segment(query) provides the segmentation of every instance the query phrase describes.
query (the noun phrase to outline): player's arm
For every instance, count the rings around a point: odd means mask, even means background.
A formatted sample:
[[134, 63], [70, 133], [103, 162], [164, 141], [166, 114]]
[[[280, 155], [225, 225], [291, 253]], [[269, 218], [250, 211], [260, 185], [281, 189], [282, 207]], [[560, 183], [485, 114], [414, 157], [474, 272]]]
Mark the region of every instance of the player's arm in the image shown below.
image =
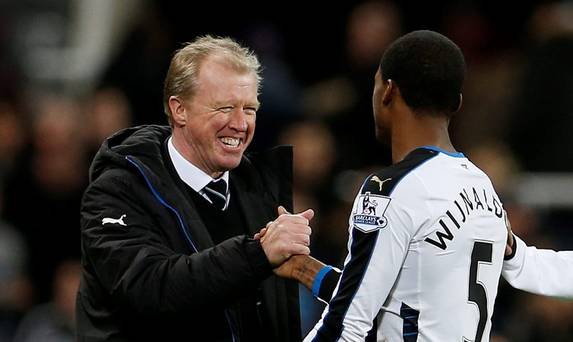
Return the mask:
[[527, 246], [524, 241], [513, 234], [514, 242], [512, 253], [503, 263], [502, 276], [515, 288], [541, 295], [563, 297], [573, 297], [573, 251], [556, 251], [545, 249], [539, 249], [533, 246]]
[[524, 241], [514, 235], [511, 228], [511, 224], [505, 212], [507, 231], [508, 229], [508, 239], [502, 271], [502, 276], [515, 288], [541, 295], [561, 297], [573, 297], [573, 251], [562, 251], [558, 252], [546, 249], [538, 249], [533, 246], [527, 246]]
[[[410, 209], [411, 202], [394, 195], [391, 199], [383, 192], [377, 192], [379, 184], [367, 181], [356, 199], [349, 220], [349, 247], [343, 270], [331, 299], [320, 320], [305, 339], [305, 341], [363, 341], [372, 328], [373, 322], [387, 298], [396, 280], [408, 250], [411, 239], [419, 223], [416, 212]], [[315, 267], [316, 279], [320, 279], [322, 269], [325, 275], [331, 274], [336, 276], [336, 271]], [[320, 287], [327, 285], [323, 280]], [[367, 192], [371, 192], [368, 199], [366, 199]], [[307, 280], [307, 286], [311, 283]]]
[[312, 292], [315, 297], [327, 303], [331, 298], [335, 288], [340, 278], [342, 272], [338, 268], [325, 264], [309, 255], [297, 255], [292, 257], [286, 262], [279, 267], [274, 269], [275, 274], [281, 277], [293, 279], [299, 282]]

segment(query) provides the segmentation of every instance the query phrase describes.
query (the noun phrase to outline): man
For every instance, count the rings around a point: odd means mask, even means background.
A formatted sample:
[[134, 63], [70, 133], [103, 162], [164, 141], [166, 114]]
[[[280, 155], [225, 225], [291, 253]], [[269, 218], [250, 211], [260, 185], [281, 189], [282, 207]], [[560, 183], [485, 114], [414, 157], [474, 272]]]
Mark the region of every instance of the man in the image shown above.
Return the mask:
[[[187, 44], [174, 55], [165, 81], [164, 105], [171, 127], [141, 126], [120, 131], [105, 142], [96, 156], [90, 170], [90, 184], [84, 195], [81, 208], [82, 258], [83, 271], [77, 301], [77, 332], [79, 341], [170, 341], [183, 339], [197, 341], [301, 341], [297, 283], [272, 276], [272, 270], [294, 254], [308, 254], [312, 209], [297, 215], [285, 214], [292, 207], [291, 180], [292, 150], [282, 148], [258, 155], [243, 155], [253, 137], [258, 103], [259, 63], [256, 56], [230, 39], [205, 36]], [[267, 232], [264, 242], [249, 238], [263, 226]]]
[[[573, 273], [562, 271], [573, 268], [573, 251], [557, 251], [538, 249], [532, 246], [528, 246], [520, 239], [513, 234], [506, 214], [504, 213], [508, 233], [506, 243], [502, 274], [509, 283], [516, 288], [543, 295], [565, 297], [573, 297]], [[318, 298], [326, 302], [330, 300], [339, 280], [341, 275], [340, 271], [309, 256], [294, 256], [274, 271], [284, 277], [295, 279], [307, 287]], [[404, 317], [403, 332], [405, 340], [413, 340], [416, 335], [411, 332], [404, 334], [404, 330], [413, 329], [413, 322]], [[378, 183], [378, 187], [382, 189], [383, 181], [375, 175], [368, 178], [370, 182]], [[451, 234], [442, 234], [440, 243], [447, 243]], [[362, 198], [362, 204], [369, 199], [369, 193], [367, 192]], [[264, 239], [265, 229], [255, 237]], [[473, 285], [471, 286], [466, 291], [470, 297]], [[370, 334], [371, 338], [375, 339], [376, 334]], [[420, 333], [419, 337], [423, 338], [424, 334]], [[448, 228], [445, 232], [453, 232]], [[351, 234], [353, 233], [351, 220]], [[376, 82], [379, 82], [378, 74]], [[367, 207], [363, 206], [362, 211]]]
[[[375, 78], [373, 105], [377, 139], [391, 143], [393, 166], [366, 178], [357, 196], [349, 220], [349, 250], [341, 277], [321, 319], [304, 341], [488, 341], [491, 327], [491, 318], [504, 256], [507, 234], [502, 205], [488, 177], [452, 146], [448, 133], [450, 117], [461, 107], [461, 92], [465, 71], [464, 57], [458, 47], [446, 37], [432, 31], [415, 31], [396, 40], [384, 54]], [[362, 202], [367, 196], [379, 203], [372, 212], [362, 210]]]

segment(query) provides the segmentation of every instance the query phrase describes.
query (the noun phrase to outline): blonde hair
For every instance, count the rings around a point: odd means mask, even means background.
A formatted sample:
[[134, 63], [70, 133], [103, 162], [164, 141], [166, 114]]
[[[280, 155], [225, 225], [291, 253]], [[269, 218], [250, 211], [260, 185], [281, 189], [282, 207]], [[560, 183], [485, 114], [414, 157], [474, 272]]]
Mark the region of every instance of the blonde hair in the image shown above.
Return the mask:
[[208, 35], [196, 38], [193, 42], [185, 43], [181, 49], [177, 50], [172, 59], [165, 79], [163, 99], [164, 111], [171, 124], [171, 112], [169, 106], [169, 97], [174, 96], [189, 97], [193, 96], [198, 85], [198, 77], [200, 68], [205, 59], [210, 56], [216, 55], [222, 57], [225, 63], [226, 63], [238, 72], [247, 73], [254, 73], [257, 80], [257, 88], [259, 88], [262, 78], [260, 74], [260, 64], [255, 54], [249, 49], [242, 46], [233, 39], [226, 37], [215, 37]]

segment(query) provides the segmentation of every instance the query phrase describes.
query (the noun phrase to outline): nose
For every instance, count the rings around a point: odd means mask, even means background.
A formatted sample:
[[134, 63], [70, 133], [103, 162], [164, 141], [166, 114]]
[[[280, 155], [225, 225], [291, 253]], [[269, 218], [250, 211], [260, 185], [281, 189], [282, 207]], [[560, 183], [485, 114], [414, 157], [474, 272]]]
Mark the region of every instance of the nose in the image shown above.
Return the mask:
[[238, 108], [233, 111], [233, 112], [230, 117], [229, 126], [230, 128], [240, 132], [244, 132], [247, 131], [248, 125], [247, 118], [247, 114], [245, 114], [242, 108]]

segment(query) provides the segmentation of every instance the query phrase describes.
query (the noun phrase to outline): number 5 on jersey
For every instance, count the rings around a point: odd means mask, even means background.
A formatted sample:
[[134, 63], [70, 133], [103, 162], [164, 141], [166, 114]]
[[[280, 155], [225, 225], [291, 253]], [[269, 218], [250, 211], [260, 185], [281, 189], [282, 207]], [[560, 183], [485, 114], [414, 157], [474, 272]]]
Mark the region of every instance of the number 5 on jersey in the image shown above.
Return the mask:
[[479, 264], [492, 264], [492, 242], [476, 241], [473, 246], [469, 276], [468, 301], [477, 305], [479, 314], [479, 319], [476, 334], [473, 340], [470, 340], [464, 337], [464, 342], [474, 341], [475, 342], [481, 342], [488, 317], [488, 310], [487, 293], [483, 284], [477, 278], [478, 269]]

